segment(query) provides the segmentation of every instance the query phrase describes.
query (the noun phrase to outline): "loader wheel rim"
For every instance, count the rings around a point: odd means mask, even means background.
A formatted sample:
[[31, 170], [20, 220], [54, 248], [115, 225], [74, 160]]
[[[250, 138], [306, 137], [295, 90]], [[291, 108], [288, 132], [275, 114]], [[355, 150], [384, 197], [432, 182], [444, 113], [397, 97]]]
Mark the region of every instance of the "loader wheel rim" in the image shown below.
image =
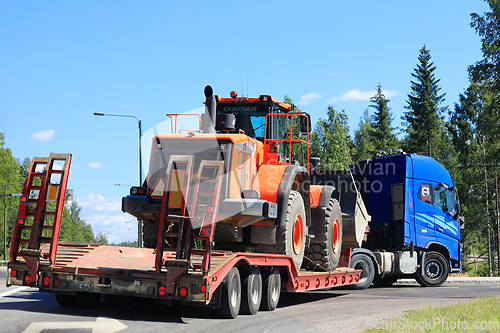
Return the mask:
[[299, 254], [301, 251], [303, 243], [303, 236], [304, 230], [302, 217], [299, 213], [295, 218], [294, 226], [293, 231], [293, 249], [295, 253], [295, 254]]
[[334, 222], [333, 228], [332, 239], [332, 245], [334, 252], [337, 252], [338, 250], [337, 248], [340, 237], [339, 232], [339, 226], [340, 222], [338, 218], [336, 218]]

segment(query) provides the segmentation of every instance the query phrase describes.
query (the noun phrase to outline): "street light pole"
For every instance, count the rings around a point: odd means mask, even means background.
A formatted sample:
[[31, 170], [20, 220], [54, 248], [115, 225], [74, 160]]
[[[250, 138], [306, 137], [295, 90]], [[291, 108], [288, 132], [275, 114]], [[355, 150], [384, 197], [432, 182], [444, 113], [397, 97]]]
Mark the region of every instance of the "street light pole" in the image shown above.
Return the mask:
[[[108, 116], [123, 117], [127, 117], [134, 118], [138, 122], [139, 136], [139, 186], [142, 186], [142, 131], [142, 121], [135, 116], [131, 115], [111, 114], [95, 112], [94, 115], [97, 116]], [[137, 219], [138, 223], [138, 247], [143, 247], [143, 243], [142, 234], [143, 233], [142, 222], [140, 219]]]
[[21, 184], [25, 182], [14, 182], [12, 183], [7, 183], [5, 187], [4, 206], [4, 235], [3, 252], [3, 256], [4, 260], [7, 260], [6, 255], [6, 242], [7, 226], [6, 213], [7, 199], [8, 193], [7, 195], [8, 186], [14, 184]]

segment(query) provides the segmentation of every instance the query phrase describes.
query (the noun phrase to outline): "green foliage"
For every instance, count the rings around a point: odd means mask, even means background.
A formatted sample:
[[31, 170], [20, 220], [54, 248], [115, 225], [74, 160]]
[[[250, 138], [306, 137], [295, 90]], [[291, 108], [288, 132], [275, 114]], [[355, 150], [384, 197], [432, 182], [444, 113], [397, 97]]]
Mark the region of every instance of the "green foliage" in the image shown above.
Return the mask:
[[[5, 144], [4, 139], [5, 137], [3, 133], [0, 133], [0, 189], [2, 193], [21, 193], [24, 180], [23, 167], [19, 160], [14, 157], [11, 150], [4, 147]], [[19, 201], [19, 197], [4, 197], [0, 199], [0, 217], [2, 220], [0, 231], [0, 256], [3, 260], [4, 248], [4, 244], [6, 248], [6, 255], [8, 259], [9, 245], [14, 223], [16, 219], [18, 211]], [[7, 223], [7, 234], [4, 236], [4, 218]], [[4, 243], [4, 238], [6, 239], [7, 243]]]
[[126, 242], [122, 242], [118, 244], [115, 245], [122, 246], [133, 247], [137, 247], [137, 241], [124, 241]]
[[62, 219], [61, 223], [61, 227], [59, 241], [85, 242], [89, 242], [91, 243], [96, 242], [92, 229], [92, 227], [83, 220], [80, 217], [81, 208], [78, 206], [76, 201], [74, 201], [69, 204], [69, 207], [64, 207]]
[[[307, 144], [301, 143], [294, 143], [292, 147], [292, 161], [297, 161], [301, 166], [307, 167], [309, 160], [307, 154]], [[306, 133], [300, 133], [300, 118], [304, 117], [299, 117], [295, 116], [297, 117], [293, 117], [292, 132], [292, 138], [296, 140], [302, 140], [307, 141]], [[292, 105], [293, 105], [293, 113], [304, 113], [301, 109], [294, 105], [292, 100], [289, 96], [285, 96], [283, 101]], [[286, 147], [286, 158], [288, 155], [288, 147]], [[290, 126], [289, 121], [287, 121], [287, 129]]]
[[106, 234], [102, 233], [98, 233], [96, 237], [96, 242], [100, 244], [108, 245], [108, 238]]
[[[459, 97], [459, 101], [455, 106], [454, 111], [450, 113], [449, 130], [454, 149], [455, 165], [455, 181], [459, 189], [461, 200], [462, 210], [461, 215], [465, 215], [466, 227], [463, 234], [464, 248], [466, 254], [473, 254], [481, 256], [488, 256], [488, 220], [490, 225], [490, 230], [492, 250], [491, 257], [495, 257], [495, 249], [498, 245], [496, 234], [498, 220], [496, 212], [499, 208], [497, 198], [496, 176], [500, 171], [500, 130], [498, 125], [500, 121], [500, 86], [497, 81], [500, 76], [500, 2], [496, 0], [488, 0], [491, 11], [480, 15], [473, 13], [471, 25], [481, 37], [483, 58], [468, 68], [471, 80], [470, 85]], [[472, 274], [489, 275], [489, 265], [486, 267], [482, 264], [470, 270]]]
[[353, 157], [353, 162], [358, 162], [364, 160], [373, 158], [376, 154], [377, 150], [377, 143], [375, 139], [375, 129], [373, 125], [373, 117], [370, 115], [368, 110], [365, 110], [361, 119], [359, 125], [358, 129], [354, 132], [354, 147], [352, 151]]
[[452, 331], [475, 332], [497, 332], [500, 327], [500, 296], [493, 296], [486, 298], [478, 298], [470, 301], [436, 307], [419, 308], [418, 310], [409, 312], [400, 318], [387, 319], [385, 322], [379, 323], [365, 332], [407, 332], [411, 331], [420, 332], [448, 332]]
[[468, 68], [471, 75], [473, 80], [477, 82], [487, 82], [491, 83], [496, 91], [500, 90], [500, 85], [499, 81], [500, 75], [500, 1], [496, 0], [486, 0], [490, 7], [491, 11], [485, 13], [481, 16], [476, 13], [471, 13], [471, 27], [474, 28], [481, 38], [482, 45], [481, 50], [484, 58], [477, 62]]
[[377, 93], [371, 98], [369, 107], [375, 109], [374, 116], [370, 115], [369, 110], [365, 110], [358, 127], [354, 134], [353, 160], [357, 162], [362, 160], [374, 158], [379, 151], [387, 151], [393, 148], [399, 148], [400, 143], [394, 132], [395, 128], [392, 125], [393, 116], [388, 105], [390, 100], [386, 98], [382, 91], [380, 83], [377, 87]]
[[395, 128], [391, 127], [393, 117], [388, 104], [390, 100], [386, 98], [382, 91], [380, 83], [377, 88], [377, 93], [370, 100], [372, 104], [369, 106], [375, 109], [375, 113], [373, 119], [373, 125], [374, 131], [373, 135], [375, 140], [375, 147], [377, 151], [380, 150], [386, 151], [393, 148], [397, 148], [398, 140], [394, 132]]
[[[0, 186], [1, 192], [12, 193], [21, 193], [23, 188], [23, 184], [31, 163], [29, 158], [24, 159], [22, 162], [14, 157], [10, 149], [5, 147], [4, 134], [0, 132]], [[91, 226], [79, 217], [81, 209], [76, 202], [72, 202], [69, 207], [64, 207], [61, 223], [61, 227], [59, 241], [88, 242], [95, 242], [95, 240]], [[19, 201], [19, 197], [5, 197], [0, 199], [0, 216], [2, 220], [2, 224], [0, 230], [0, 257], [7, 260], [9, 257], [9, 251], [16, 218], [18, 213]], [[6, 247], [6, 258], [3, 257], [4, 241], [4, 218], [5, 217], [7, 230], [5, 247]], [[53, 218], [51, 217], [46, 217], [45, 224], [53, 224]], [[47, 208], [51, 208], [53, 204], [49, 204]]]
[[347, 169], [352, 164], [351, 149], [353, 145], [349, 134], [348, 117], [344, 110], [339, 112], [334, 109], [332, 105], [328, 105], [327, 120], [320, 118], [316, 125], [314, 132], [311, 135], [311, 156], [320, 157], [321, 159], [322, 168], [327, 169]]
[[421, 50], [418, 58], [419, 62], [412, 75], [416, 80], [411, 82], [411, 92], [408, 96], [406, 109], [409, 111], [405, 112], [402, 118], [406, 127], [407, 136], [405, 139], [406, 147], [406, 151], [430, 156], [436, 158], [438, 158], [441, 149], [444, 120], [442, 116], [443, 108], [438, 106], [444, 101], [444, 94], [438, 94], [441, 89], [438, 85], [440, 79], [436, 79], [434, 73], [435, 68], [432, 61], [429, 50], [424, 46]]

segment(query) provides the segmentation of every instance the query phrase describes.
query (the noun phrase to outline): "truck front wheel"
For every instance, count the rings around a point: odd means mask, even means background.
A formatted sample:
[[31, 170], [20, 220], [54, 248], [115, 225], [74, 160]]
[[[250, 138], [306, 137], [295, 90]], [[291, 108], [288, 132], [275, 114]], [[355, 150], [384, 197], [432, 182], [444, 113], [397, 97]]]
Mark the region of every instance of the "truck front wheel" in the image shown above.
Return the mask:
[[442, 285], [446, 280], [448, 276], [449, 272], [449, 265], [447, 261], [444, 256], [437, 252], [432, 251], [425, 254], [424, 264], [423, 264], [421, 269], [417, 273], [415, 277], [416, 281], [422, 286], [429, 287], [436, 287]]
[[367, 289], [371, 284], [374, 278], [375, 274], [375, 270], [373, 262], [369, 256], [365, 254], [359, 253], [351, 256], [351, 262], [350, 267], [357, 270], [361, 270], [359, 283], [350, 286], [352, 289], [361, 290]]

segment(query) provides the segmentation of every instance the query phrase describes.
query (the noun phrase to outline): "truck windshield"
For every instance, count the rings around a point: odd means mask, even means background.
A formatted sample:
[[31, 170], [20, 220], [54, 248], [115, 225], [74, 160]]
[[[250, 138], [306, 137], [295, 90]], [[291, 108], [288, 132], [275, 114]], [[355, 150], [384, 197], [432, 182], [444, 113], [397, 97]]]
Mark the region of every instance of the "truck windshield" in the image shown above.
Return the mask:
[[439, 185], [435, 185], [434, 190], [435, 194], [434, 199], [434, 205], [444, 211], [450, 212], [453, 215], [455, 215], [457, 211], [456, 202], [455, 198], [456, 198], [455, 194], [453, 190]]

